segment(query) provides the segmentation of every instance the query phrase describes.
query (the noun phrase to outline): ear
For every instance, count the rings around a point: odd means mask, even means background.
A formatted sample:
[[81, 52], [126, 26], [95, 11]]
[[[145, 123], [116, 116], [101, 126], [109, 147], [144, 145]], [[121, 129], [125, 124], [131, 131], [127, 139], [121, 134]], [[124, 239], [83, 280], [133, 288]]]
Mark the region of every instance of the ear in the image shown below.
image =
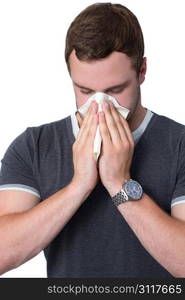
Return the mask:
[[145, 75], [147, 70], [147, 59], [145, 56], [143, 59], [143, 62], [140, 69], [139, 78], [139, 83], [142, 84], [143, 83], [145, 79]]

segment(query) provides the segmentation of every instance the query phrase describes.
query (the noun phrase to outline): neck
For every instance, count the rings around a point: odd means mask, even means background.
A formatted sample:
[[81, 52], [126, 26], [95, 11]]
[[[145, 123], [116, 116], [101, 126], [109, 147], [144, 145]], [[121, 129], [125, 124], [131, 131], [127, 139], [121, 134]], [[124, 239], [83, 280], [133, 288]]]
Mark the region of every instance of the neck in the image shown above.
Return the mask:
[[134, 131], [139, 127], [145, 116], [147, 111], [147, 109], [143, 107], [140, 103], [139, 101], [138, 105], [135, 110], [132, 114], [128, 121], [129, 126], [131, 131], [133, 132]]

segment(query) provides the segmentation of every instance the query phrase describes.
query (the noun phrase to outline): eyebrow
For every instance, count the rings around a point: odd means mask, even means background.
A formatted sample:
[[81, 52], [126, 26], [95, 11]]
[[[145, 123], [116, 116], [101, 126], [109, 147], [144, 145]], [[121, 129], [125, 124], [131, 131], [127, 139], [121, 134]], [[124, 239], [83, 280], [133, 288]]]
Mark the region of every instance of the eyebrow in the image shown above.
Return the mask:
[[[128, 80], [120, 84], [109, 87], [105, 89], [104, 88], [104, 92], [106, 92], [110, 90], [112, 90], [118, 88], [125, 88], [129, 85], [131, 80]], [[94, 92], [91, 88], [83, 86], [73, 81], [74, 84], [79, 88], [88, 90]]]

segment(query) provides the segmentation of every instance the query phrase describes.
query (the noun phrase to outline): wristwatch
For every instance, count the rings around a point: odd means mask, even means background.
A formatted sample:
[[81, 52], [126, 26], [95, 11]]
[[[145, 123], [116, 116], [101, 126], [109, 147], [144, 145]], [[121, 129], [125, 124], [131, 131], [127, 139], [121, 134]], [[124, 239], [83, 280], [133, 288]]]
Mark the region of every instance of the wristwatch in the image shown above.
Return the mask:
[[115, 195], [112, 198], [112, 200], [115, 206], [117, 206], [122, 203], [128, 201], [139, 200], [142, 198], [143, 192], [142, 186], [136, 181], [131, 179], [123, 183], [122, 189]]

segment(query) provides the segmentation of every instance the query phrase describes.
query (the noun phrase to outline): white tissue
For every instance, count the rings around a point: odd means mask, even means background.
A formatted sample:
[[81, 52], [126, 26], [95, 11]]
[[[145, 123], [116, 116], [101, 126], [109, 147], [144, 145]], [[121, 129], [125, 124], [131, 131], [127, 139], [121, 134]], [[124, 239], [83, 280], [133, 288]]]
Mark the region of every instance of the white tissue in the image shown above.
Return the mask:
[[[129, 113], [129, 110], [126, 108], [119, 105], [115, 98], [109, 95], [104, 93], [99, 92], [94, 94], [90, 97], [88, 99], [85, 103], [85, 104], [81, 106], [78, 110], [82, 115], [84, 115], [86, 114], [91, 103], [94, 99], [98, 104], [98, 110], [99, 112], [102, 111], [101, 103], [105, 100], [107, 100], [111, 101], [116, 108], [121, 114], [125, 119], [126, 119]], [[100, 134], [99, 125], [98, 125], [95, 137], [94, 143], [94, 147], [93, 152], [95, 155], [96, 160], [97, 160], [100, 154], [101, 146], [102, 139]], [[79, 127], [78, 128], [79, 130]]]

